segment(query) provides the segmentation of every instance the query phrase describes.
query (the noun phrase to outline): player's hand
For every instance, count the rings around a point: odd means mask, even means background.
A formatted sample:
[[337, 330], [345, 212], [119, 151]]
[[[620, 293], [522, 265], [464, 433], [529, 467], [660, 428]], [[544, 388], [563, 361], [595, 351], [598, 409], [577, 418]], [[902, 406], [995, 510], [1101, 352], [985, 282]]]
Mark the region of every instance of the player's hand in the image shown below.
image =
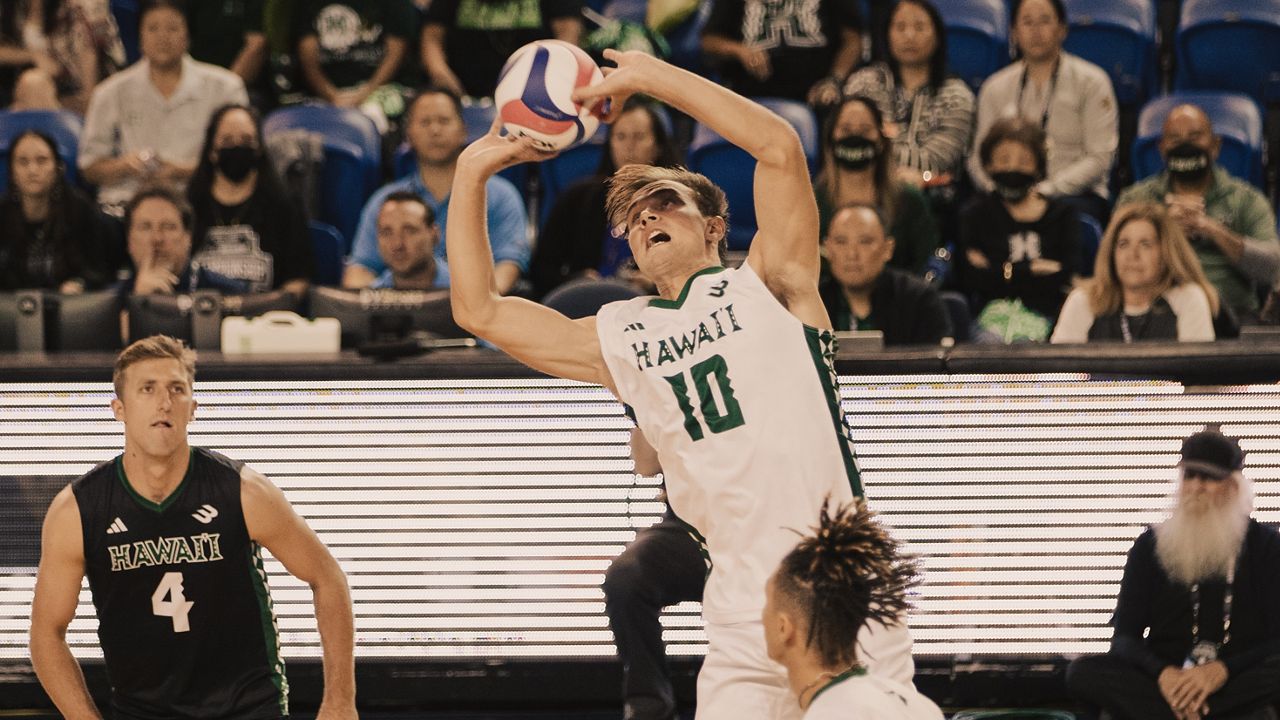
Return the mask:
[[502, 122], [500, 114], [494, 121], [487, 133], [466, 147], [459, 156], [458, 163], [459, 169], [466, 168], [475, 170], [487, 176], [521, 163], [542, 161], [556, 156], [559, 152], [544, 150], [533, 138], [502, 134]]
[[602, 67], [604, 78], [600, 83], [575, 89], [571, 97], [576, 102], [592, 108], [592, 112], [608, 123], [612, 123], [621, 113], [623, 106], [631, 95], [644, 92], [647, 68], [660, 61], [648, 54], [637, 51], [620, 52], [614, 49], [605, 49], [604, 58], [615, 63], [616, 67]]

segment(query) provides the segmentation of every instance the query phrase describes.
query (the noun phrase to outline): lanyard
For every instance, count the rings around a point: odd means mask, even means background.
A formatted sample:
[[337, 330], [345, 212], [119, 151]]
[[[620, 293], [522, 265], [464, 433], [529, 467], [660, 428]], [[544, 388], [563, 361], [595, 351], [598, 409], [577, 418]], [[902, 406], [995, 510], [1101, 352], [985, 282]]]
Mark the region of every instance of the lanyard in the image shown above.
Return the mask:
[[[1040, 121], [1041, 129], [1046, 129], [1056, 91], [1061, 65], [1061, 54], [1054, 66], [1050, 80], [1046, 102]], [[1022, 113], [1024, 95], [1028, 80], [1028, 70], [1024, 64], [1024, 71], [1022, 75], [1017, 98], [1017, 112], [1020, 117]]]
[[[1135, 339], [1131, 330], [1130, 324], [1127, 313], [1121, 307], [1120, 318], [1120, 327], [1124, 343], [1132, 343]], [[1141, 336], [1145, 334], [1150, 325], [1150, 309], [1146, 318], [1140, 328]]]
[[[1231, 613], [1233, 597], [1233, 588], [1235, 573], [1235, 564], [1233, 563], [1227, 577], [1227, 581], [1223, 604], [1223, 633], [1221, 646], [1225, 646], [1230, 640], [1230, 633]], [[1193, 647], [1200, 642], [1200, 583], [1194, 583], [1191, 587], [1191, 596], [1193, 613], [1192, 640]]]

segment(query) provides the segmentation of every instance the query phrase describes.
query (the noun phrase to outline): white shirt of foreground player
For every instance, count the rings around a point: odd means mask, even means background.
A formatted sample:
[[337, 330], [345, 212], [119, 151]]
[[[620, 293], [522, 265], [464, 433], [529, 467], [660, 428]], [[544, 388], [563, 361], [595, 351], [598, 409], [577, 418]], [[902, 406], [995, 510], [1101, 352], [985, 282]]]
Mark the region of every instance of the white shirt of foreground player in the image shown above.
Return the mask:
[[839, 676], [816, 695], [803, 716], [803, 720], [943, 720], [943, 715], [937, 705], [913, 688], [882, 677], [870, 675], [861, 670], [858, 674], [849, 673]]

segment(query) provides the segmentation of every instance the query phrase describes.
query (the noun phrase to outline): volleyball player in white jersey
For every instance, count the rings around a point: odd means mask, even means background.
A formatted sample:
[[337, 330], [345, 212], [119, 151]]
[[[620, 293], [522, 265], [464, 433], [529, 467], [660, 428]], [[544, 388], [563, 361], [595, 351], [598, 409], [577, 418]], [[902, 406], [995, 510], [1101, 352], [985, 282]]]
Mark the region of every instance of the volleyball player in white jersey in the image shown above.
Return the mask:
[[[534, 368], [551, 375], [604, 385], [633, 409], [640, 429], [659, 454], [673, 511], [703, 536], [713, 565], [703, 604], [710, 648], [698, 680], [698, 720], [800, 717], [782, 668], [766, 656], [761, 618], [767, 578], [796, 540], [793, 531], [809, 528], [826, 498], [841, 505], [863, 492], [836, 386], [831, 325], [817, 290], [819, 222], [804, 152], [792, 126], [772, 112], [720, 86], [644, 54], [605, 52], [616, 63], [601, 84], [576, 91], [575, 98], [590, 104], [607, 98], [616, 109], [632, 94], [649, 94], [705, 124], [756, 158], [755, 201], [759, 230], [742, 268], [724, 269], [721, 256], [727, 227], [725, 195], [703, 176], [678, 170], [626, 165], [614, 177], [606, 205], [618, 231], [624, 233], [640, 271], [656, 283], [660, 296], [609, 304], [595, 317], [573, 321], [545, 307], [497, 292], [485, 225], [484, 185], [490, 175], [517, 163], [548, 158], [526, 140], [500, 136], [496, 127], [461, 153], [454, 181], [447, 238], [454, 315], [459, 324]], [[905, 625], [874, 626], [859, 638], [859, 648], [871, 671], [910, 684], [913, 668]]]

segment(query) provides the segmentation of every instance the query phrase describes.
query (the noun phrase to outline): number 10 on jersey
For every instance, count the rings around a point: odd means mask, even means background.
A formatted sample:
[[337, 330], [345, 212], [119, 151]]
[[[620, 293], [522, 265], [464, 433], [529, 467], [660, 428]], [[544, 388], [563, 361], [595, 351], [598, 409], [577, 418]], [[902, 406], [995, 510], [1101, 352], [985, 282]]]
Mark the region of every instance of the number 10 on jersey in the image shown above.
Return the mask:
[[[716, 434], [741, 426], [745, 423], [740, 406], [734, 395], [725, 360], [722, 355], [715, 355], [692, 366], [686, 372], [663, 378], [670, 384], [684, 417], [684, 427], [692, 440], [697, 441], [704, 438], [703, 422], [711, 433]], [[702, 416], [702, 423], [696, 416], [689, 390], [689, 381], [686, 376], [691, 380], [697, 395], [698, 407]]]

